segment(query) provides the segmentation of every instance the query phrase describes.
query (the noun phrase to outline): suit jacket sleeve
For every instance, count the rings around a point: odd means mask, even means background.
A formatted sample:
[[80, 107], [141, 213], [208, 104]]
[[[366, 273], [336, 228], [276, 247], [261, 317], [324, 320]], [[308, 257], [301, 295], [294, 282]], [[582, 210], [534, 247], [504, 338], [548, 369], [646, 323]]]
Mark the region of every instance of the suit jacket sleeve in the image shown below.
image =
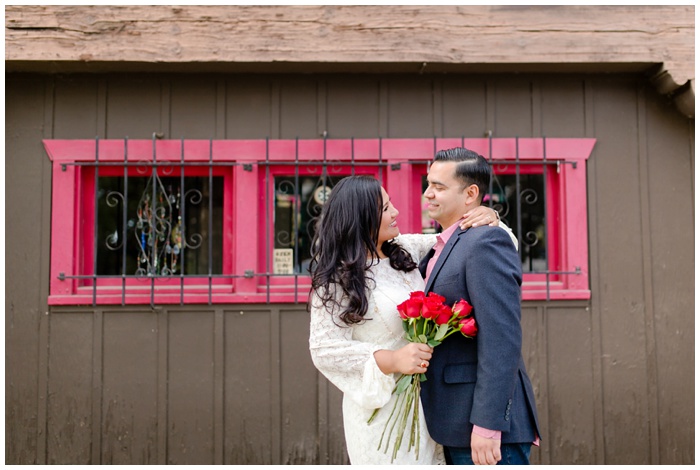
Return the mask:
[[494, 228], [484, 232], [471, 244], [466, 267], [466, 280], [478, 327], [477, 340], [478, 361], [477, 378], [470, 421], [474, 424], [492, 430], [509, 431], [509, 421], [504, 419], [518, 379], [518, 371], [521, 355], [522, 334], [521, 325], [521, 281], [522, 273], [519, 257], [508, 234], [502, 229]]

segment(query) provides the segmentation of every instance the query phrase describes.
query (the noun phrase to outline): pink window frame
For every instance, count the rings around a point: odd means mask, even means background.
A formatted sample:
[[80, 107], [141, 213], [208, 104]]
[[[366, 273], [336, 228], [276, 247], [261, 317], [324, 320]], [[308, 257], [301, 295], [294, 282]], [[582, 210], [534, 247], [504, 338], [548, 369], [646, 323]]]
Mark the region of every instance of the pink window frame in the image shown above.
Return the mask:
[[[325, 139], [303, 140], [128, 140], [44, 140], [44, 146], [52, 164], [51, 275], [48, 303], [52, 305], [103, 304], [234, 303], [303, 302], [307, 300], [309, 277], [304, 275], [269, 277], [265, 238], [257, 235], [273, 229], [274, 194], [268, 178], [283, 174], [294, 175], [294, 162], [325, 164], [328, 171], [356, 164], [355, 172], [378, 175], [400, 213], [405, 233], [421, 231], [420, 193], [420, 179], [436, 149], [466, 146], [496, 162], [514, 164], [517, 152], [519, 161], [542, 161], [545, 154], [548, 161], [560, 163], [557, 173], [549, 171], [547, 179], [548, 252], [556, 254], [557, 271], [579, 273], [551, 275], [548, 289], [542, 275], [525, 274], [523, 284], [523, 300], [589, 299], [586, 176], [586, 162], [595, 144], [595, 139], [547, 138], [525, 138], [431, 139]], [[70, 275], [93, 275], [84, 271], [93, 265], [80, 257], [92, 246], [94, 218], [94, 165], [97, 153], [101, 162], [119, 163], [156, 162], [177, 168], [181, 161], [203, 163], [208, 175], [208, 162], [224, 165], [214, 167], [213, 175], [224, 177], [223, 272], [231, 277], [209, 279], [207, 275], [190, 278], [159, 279], [145, 286], [141, 281], [99, 279], [96, 290], [91, 284], [84, 286]], [[123, 167], [100, 167], [100, 175], [123, 172]], [[191, 167], [185, 174], [202, 171], [201, 167]]]

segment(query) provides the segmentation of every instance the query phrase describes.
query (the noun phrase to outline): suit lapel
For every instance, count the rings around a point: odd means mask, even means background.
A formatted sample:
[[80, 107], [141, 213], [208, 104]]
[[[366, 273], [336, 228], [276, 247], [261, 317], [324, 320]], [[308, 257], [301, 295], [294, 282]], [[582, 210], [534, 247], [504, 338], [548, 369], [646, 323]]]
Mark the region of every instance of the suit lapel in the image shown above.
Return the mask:
[[429, 278], [426, 283], [425, 293], [427, 293], [431, 290], [436, 278], [445, 262], [449, 256], [452, 250], [459, 240], [461, 235], [467, 231], [458, 229], [450, 238], [440, 254], [439, 258], [437, 260], [435, 265], [432, 270]]

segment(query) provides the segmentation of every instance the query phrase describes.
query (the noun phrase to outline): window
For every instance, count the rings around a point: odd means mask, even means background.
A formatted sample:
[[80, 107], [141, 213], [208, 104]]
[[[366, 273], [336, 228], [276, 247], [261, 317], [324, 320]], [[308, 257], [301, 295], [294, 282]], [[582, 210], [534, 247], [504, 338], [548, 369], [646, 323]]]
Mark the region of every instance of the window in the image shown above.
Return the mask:
[[371, 174], [382, 182], [400, 213], [403, 232], [436, 232], [436, 227], [420, 207], [428, 165], [436, 149], [465, 146], [489, 158], [495, 175], [487, 203], [494, 207], [519, 238], [524, 277], [523, 299], [582, 299], [589, 298], [585, 162], [596, 142], [592, 139], [367, 139], [170, 141], [152, 140], [45, 140], [45, 147], [53, 166], [50, 304], [110, 304], [306, 302], [309, 284], [308, 266], [315, 223], [327, 196], [340, 178], [352, 174]]
[[[144, 276], [152, 275], [207, 274], [210, 266], [213, 274], [222, 274], [223, 190], [223, 176], [212, 177], [212, 188], [206, 176], [162, 176], [155, 170], [149, 177], [136, 174], [129, 176], [100, 176], [97, 195], [98, 206], [96, 227], [97, 231], [96, 271], [99, 276], [118, 276], [125, 274]], [[94, 207], [94, 199], [84, 198], [84, 212], [89, 213]], [[90, 260], [90, 246], [85, 244], [83, 259]], [[209, 261], [210, 239], [212, 256]]]

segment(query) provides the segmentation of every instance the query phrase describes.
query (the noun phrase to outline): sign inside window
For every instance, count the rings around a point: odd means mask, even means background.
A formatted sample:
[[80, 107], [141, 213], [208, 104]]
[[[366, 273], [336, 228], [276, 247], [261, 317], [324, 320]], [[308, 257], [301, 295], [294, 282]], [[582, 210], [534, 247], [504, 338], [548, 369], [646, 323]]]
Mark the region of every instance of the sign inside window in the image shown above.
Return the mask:
[[273, 270], [274, 274], [294, 274], [293, 249], [287, 248], [276, 248], [274, 251], [273, 266]]

